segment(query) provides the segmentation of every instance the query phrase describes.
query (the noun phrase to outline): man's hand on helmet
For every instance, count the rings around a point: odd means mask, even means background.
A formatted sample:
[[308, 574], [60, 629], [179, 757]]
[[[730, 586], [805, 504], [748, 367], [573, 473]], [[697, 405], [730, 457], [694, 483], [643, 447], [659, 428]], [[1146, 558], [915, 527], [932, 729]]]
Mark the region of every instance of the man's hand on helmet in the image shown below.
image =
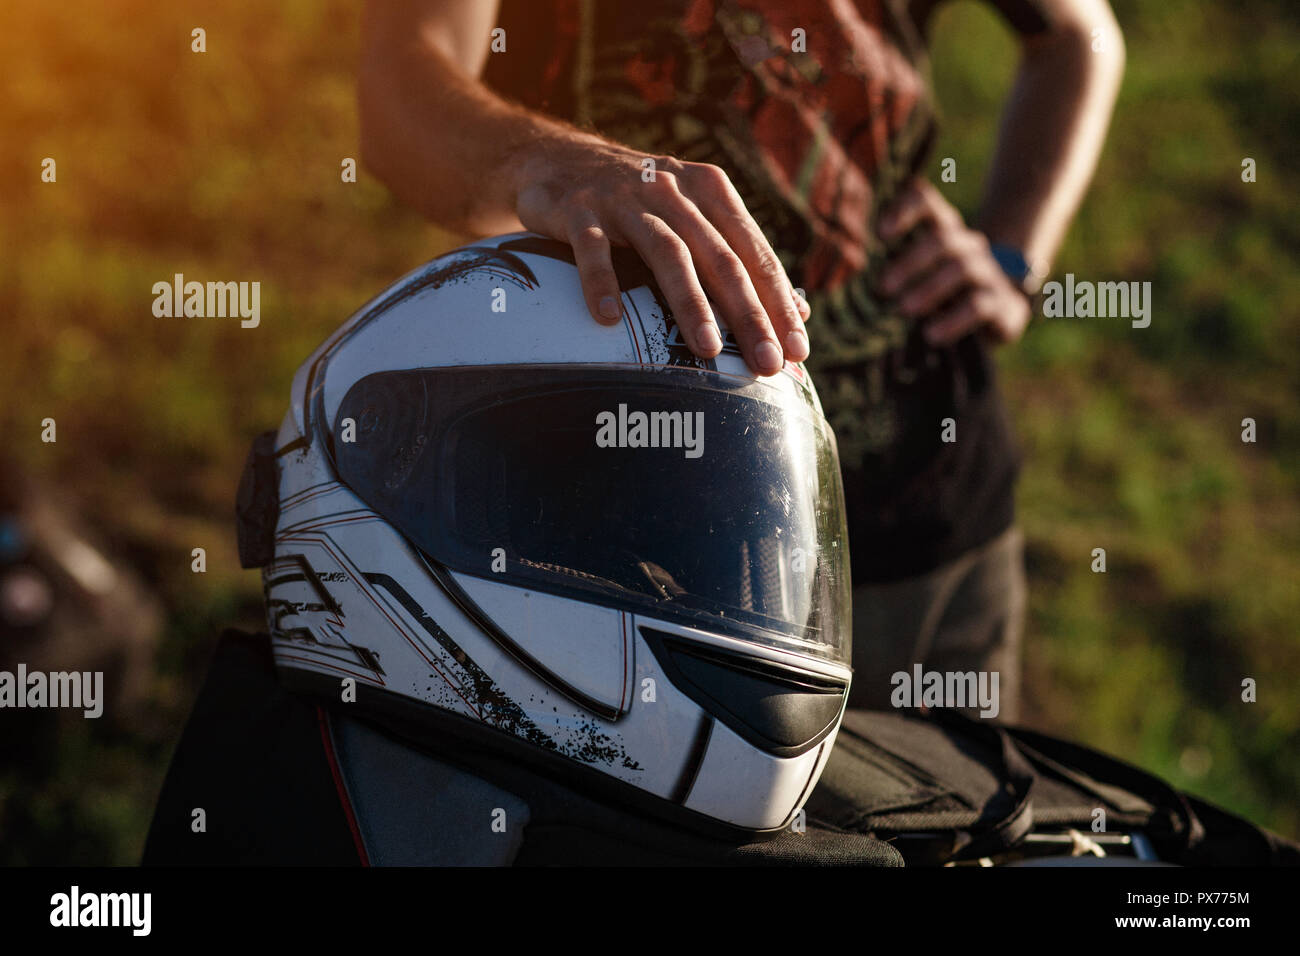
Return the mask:
[[512, 164], [517, 216], [525, 228], [572, 244], [590, 314], [604, 325], [621, 321], [620, 289], [611, 261], [611, 245], [632, 246], [653, 272], [691, 351], [705, 359], [719, 354], [723, 342], [705, 298], [711, 299], [737, 341], [748, 365], [759, 374], [774, 374], [787, 361], [803, 361], [810, 352], [804, 325], [810, 310], [794, 290], [785, 270], [724, 171], [715, 166], [643, 154], [576, 130], [560, 143], [553, 139], [519, 153]]

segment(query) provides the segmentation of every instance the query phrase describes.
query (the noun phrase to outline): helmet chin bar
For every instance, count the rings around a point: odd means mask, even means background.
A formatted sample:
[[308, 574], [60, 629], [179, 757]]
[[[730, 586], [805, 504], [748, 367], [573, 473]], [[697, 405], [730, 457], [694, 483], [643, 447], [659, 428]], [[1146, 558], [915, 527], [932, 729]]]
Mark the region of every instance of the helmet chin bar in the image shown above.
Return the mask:
[[835, 729], [846, 704], [849, 682], [847, 677], [810, 671], [800, 663], [758, 658], [715, 641], [706, 643], [643, 624], [639, 629], [660, 664], [678, 688], [711, 715], [758, 749], [778, 757], [795, 757], [818, 745]]

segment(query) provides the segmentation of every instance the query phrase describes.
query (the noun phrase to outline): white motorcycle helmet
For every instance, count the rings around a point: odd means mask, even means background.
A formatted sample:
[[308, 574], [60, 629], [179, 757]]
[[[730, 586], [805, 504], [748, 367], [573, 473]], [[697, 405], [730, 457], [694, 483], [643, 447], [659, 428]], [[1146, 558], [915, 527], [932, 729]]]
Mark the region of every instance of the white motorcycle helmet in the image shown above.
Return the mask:
[[[244, 566], [262, 566], [273, 655], [283, 682], [395, 728], [418, 743], [470, 742], [614, 801], [697, 823], [754, 832], [786, 827], [812, 791], [831, 750], [846, 702], [850, 675], [849, 569], [837, 451], [810, 379], [799, 364], [765, 378], [749, 371], [730, 337], [716, 360], [698, 360], [686, 347], [648, 269], [626, 250], [615, 250], [625, 320], [609, 328], [591, 320], [568, 245], [527, 233], [494, 238], [454, 251], [410, 273], [360, 310], [299, 368], [283, 426], [257, 442], [239, 492], [240, 550]], [[349, 677], [356, 703], [340, 703]]]

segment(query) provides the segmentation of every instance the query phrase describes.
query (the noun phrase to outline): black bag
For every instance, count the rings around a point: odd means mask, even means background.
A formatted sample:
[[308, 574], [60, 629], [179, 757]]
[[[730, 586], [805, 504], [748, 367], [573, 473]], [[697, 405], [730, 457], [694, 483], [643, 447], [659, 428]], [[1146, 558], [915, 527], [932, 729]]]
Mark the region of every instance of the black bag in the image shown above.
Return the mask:
[[1295, 865], [1300, 863], [1300, 846], [1173, 788], [1151, 774], [1085, 747], [1029, 730], [1004, 727], [938, 709], [928, 716], [868, 711], [848, 711], [828, 765], [806, 807], [810, 820], [890, 840], [910, 865], [1031, 857], [1039, 853], [1105, 852], [1184, 865]]
[[[1001, 727], [940, 710], [929, 716], [849, 710], [820, 782], [807, 803], [805, 829], [756, 838], [711, 834], [595, 797], [498, 754], [466, 750], [453, 739], [416, 745], [396, 727], [378, 725], [285, 690], [276, 679], [266, 636], [225, 633], [165, 780], [145, 849], [145, 864], [863, 865], [868, 866], [933, 865], [1100, 851], [1190, 865], [1300, 863], [1300, 847], [1170, 787], [1155, 777], [1094, 751], [1031, 731]], [[489, 836], [485, 821], [499, 808], [512, 822], [505, 836]], [[205, 807], [207, 831], [197, 836], [191, 829], [193, 808]], [[1105, 833], [1093, 832], [1098, 809], [1105, 813]]]

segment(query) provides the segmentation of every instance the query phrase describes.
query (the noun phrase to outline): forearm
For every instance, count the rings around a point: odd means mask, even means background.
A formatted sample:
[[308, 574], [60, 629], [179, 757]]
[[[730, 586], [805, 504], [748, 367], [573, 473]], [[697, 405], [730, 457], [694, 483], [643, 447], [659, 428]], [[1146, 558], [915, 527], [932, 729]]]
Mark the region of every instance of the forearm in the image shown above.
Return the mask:
[[[1021, 248], [1030, 264], [1042, 268], [1053, 261], [1092, 177], [1104, 140], [1123, 71], [1124, 49], [1119, 29], [1105, 4], [1098, 5], [1094, 17], [1028, 42], [1012, 94], [1004, 111], [998, 145], [986, 185], [978, 226], [993, 240]], [[1093, 50], [1092, 29], [1100, 27], [1103, 50]]]
[[377, 18], [368, 24], [359, 87], [362, 156], [365, 165], [401, 199], [435, 223], [460, 233], [483, 235], [522, 229], [516, 210], [522, 164], [562, 142], [588, 137], [582, 132], [504, 101], [467, 72], [464, 65], [455, 61], [435, 37]]

